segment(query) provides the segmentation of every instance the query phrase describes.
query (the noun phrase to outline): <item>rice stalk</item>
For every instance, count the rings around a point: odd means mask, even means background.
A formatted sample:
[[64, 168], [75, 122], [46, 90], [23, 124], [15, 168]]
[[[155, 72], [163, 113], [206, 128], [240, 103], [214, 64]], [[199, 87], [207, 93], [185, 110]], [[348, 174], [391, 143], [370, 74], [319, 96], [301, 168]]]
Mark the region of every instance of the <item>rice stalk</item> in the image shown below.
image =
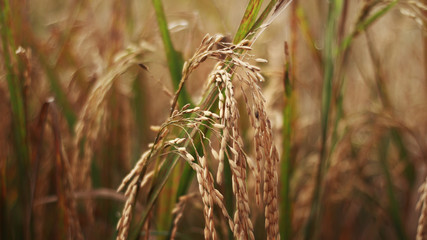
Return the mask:
[[18, 69], [13, 67], [21, 64], [18, 58], [15, 57], [15, 45], [11, 30], [11, 12], [8, 0], [0, 2], [0, 32], [2, 43], [3, 62], [6, 72], [6, 79], [9, 91], [12, 114], [13, 147], [14, 151], [14, 156], [18, 162], [17, 166], [19, 173], [22, 178], [19, 182], [17, 187], [19, 195], [17, 199], [13, 202], [7, 203], [17, 207], [17, 211], [11, 211], [6, 213], [8, 218], [12, 219], [10, 225], [18, 227], [23, 230], [16, 234], [23, 238], [29, 238], [31, 229], [30, 222], [31, 211], [29, 202], [30, 196], [29, 180], [28, 175], [30, 167], [30, 150], [28, 142], [27, 124], [26, 119], [24, 98], [22, 93], [23, 89], [21, 82], [16, 71]]
[[292, 211], [290, 191], [290, 185], [292, 170], [291, 148], [292, 134], [292, 123], [295, 113], [294, 107], [295, 109], [294, 103], [295, 99], [293, 91], [294, 85], [292, 77], [290, 57], [289, 56], [289, 51], [287, 43], [285, 43], [285, 60], [286, 58], [283, 84], [284, 82], [284, 101], [285, 105], [283, 111], [283, 149], [281, 164], [281, 173], [280, 177], [281, 189], [280, 200], [281, 198], [280, 209], [280, 221], [281, 235], [283, 239], [290, 239], [292, 235]]
[[[157, 21], [161, 35], [167, 59], [169, 69], [173, 85], [175, 90], [177, 90], [179, 85], [181, 84], [182, 72], [184, 62], [180, 53], [177, 52], [174, 47], [171, 39], [169, 31], [166, 17], [164, 12], [164, 8], [161, 0], [153, 0], [153, 5], [155, 10]], [[192, 103], [191, 99], [188, 94], [184, 89], [179, 96], [179, 103], [181, 107], [188, 103]], [[180, 89], [182, 90], [182, 85]]]
[[77, 217], [76, 206], [75, 200], [73, 195], [73, 183], [71, 173], [70, 165], [67, 158], [63, 148], [62, 139], [59, 127], [59, 120], [58, 113], [55, 106], [52, 101], [50, 111], [52, 119], [52, 127], [54, 136], [55, 148], [55, 165], [56, 181], [57, 185], [56, 187], [58, 198], [58, 203], [62, 212], [64, 220], [64, 226], [66, 229], [66, 237], [74, 239], [83, 239], [79, 221]]
[[[155, 12], [157, 21], [164, 47], [169, 70], [173, 86], [175, 91], [179, 88], [180, 80], [182, 76], [181, 70], [184, 62], [180, 53], [175, 50], [170, 35], [168, 27], [168, 23], [164, 12], [164, 8], [161, 0], [153, 0], [152, 2]], [[169, 213], [175, 201], [173, 198], [177, 189], [175, 182], [177, 174], [181, 172], [180, 166], [174, 170], [173, 175], [164, 190], [160, 200], [159, 201], [159, 211], [155, 214], [159, 216], [158, 229], [165, 229], [171, 221], [171, 217]], [[183, 90], [178, 100], [180, 107], [188, 103], [192, 103], [191, 99], [181, 84], [179, 91]], [[184, 169], [184, 176], [189, 174], [188, 169]]]
[[[384, 174], [386, 178], [388, 186], [387, 187], [390, 205], [389, 209], [389, 213], [391, 217], [397, 233], [400, 239], [406, 239], [406, 235], [404, 227], [401, 221], [398, 204], [393, 187], [393, 180], [390, 173], [387, 161], [388, 148], [391, 140], [395, 143], [399, 153], [400, 160], [404, 166], [404, 170], [408, 183], [412, 188], [415, 175], [414, 173], [413, 166], [408, 160], [406, 147], [402, 144], [403, 140], [398, 128], [393, 126], [391, 126], [388, 133], [380, 143], [380, 161], [384, 170]], [[391, 104], [388, 92], [386, 88], [385, 77], [381, 67], [377, 52], [376, 52], [371, 38], [369, 32], [366, 32], [365, 35], [367, 39], [369, 52], [371, 58], [374, 63], [375, 73], [376, 74], [375, 81], [379, 99], [385, 111], [389, 111], [393, 116], [393, 108]]]
[[[53, 95], [54, 95], [57, 102], [62, 109], [62, 113], [67, 121], [70, 132], [72, 132], [77, 118], [71, 103], [69, 101], [65, 92], [60, 84], [61, 81], [60, 74], [57, 70], [57, 63], [58, 59], [52, 64], [47, 56], [49, 54], [42, 48], [44, 47], [36, 37], [31, 29], [25, 29], [25, 42], [28, 42], [29, 48], [33, 57], [38, 60], [38, 62], [43, 69], [49, 82], [51, 91], [53, 91]], [[60, 51], [65, 51], [67, 50], [64, 46]], [[68, 33], [64, 35], [67, 35], [71, 33]], [[63, 38], [66, 39], [66, 37]]]
[[[259, 35], [279, 14], [284, 9], [289, 5], [291, 1], [278, 1], [272, 0], [264, 10], [260, 17], [255, 21], [256, 18], [261, 6], [262, 1], [253, 1], [251, 0], [248, 5], [235, 36], [233, 42], [236, 43], [245, 38], [249, 39], [253, 39], [253, 42], [245, 41], [246, 46], [252, 44], [256, 39], [256, 33]], [[183, 176], [179, 184], [176, 200], [185, 193], [192, 178], [191, 169], [185, 166], [183, 172]], [[210, 95], [214, 88], [210, 82], [206, 87], [204, 99]], [[231, 176], [227, 170], [224, 177], [228, 187], [231, 187]], [[220, 184], [222, 179], [221, 174], [224, 164], [222, 160], [219, 165], [220, 171], [216, 174]], [[207, 99], [208, 105], [212, 105], [211, 112], [216, 110], [216, 99], [209, 101]], [[232, 69], [232, 65], [229, 66], [225, 65], [228, 72]], [[173, 111], [176, 100], [174, 98], [171, 111]], [[241, 53], [248, 49], [237, 50]], [[182, 88], [181, 85], [176, 94], [178, 94]], [[232, 200], [227, 200], [230, 205]], [[262, 26], [260, 25], [265, 22], [267, 23]], [[196, 149], [200, 149], [199, 145]], [[184, 81], [179, 85], [184, 84]], [[237, 51], [234, 48], [233, 51]], [[209, 134], [209, 130], [208, 132], [205, 134]]]
[[[105, 100], [112, 87], [114, 82], [117, 78], [131, 67], [138, 64], [138, 57], [146, 51], [146, 47], [141, 46], [134, 49], [128, 49], [127, 52], [122, 52], [117, 55], [115, 61], [115, 65], [100, 78], [92, 89], [88, 99], [83, 107], [75, 127], [74, 147], [77, 151], [72, 162], [72, 173], [75, 182], [74, 187], [77, 189], [89, 191], [91, 189], [92, 181], [90, 177], [90, 169], [93, 152], [92, 146], [97, 142], [100, 131], [104, 124], [105, 112]], [[86, 206], [88, 217], [91, 220], [92, 205], [91, 201], [86, 201]]]
[[341, 1], [337, 1], [333, 1], [329, 3], [327, 24], [325, 34], [324, 59], [324, 71], [322, 93], [321, 118], [321, 143], [319, 157], [312, 203], [310, 214], [305, 227], [305, 239], [311, 239], [316, 236], [315, 230], [316, 231], [321, 209], [323, 179], [326, 173], [326, 169], [325, 169], [327, 157], [327, 143], [328, 135], [330, 110], [332, 98], [332, 87], [334, 76], [334, 69], [336, 56], [336, 52], [334, 50], [336, 44], [335, 40], [337, 19], [341, 11]]
[[67, 121], [70, 132], [73, 132], [75, 126], [77, 121], [77, 117], [69, 102], [65, 93], [60, 83], [60, 79], [59, 74], [56, 70], [55, 67], [50, 64], [44, 53], [39, 50], [37, 46], [34, 46], [33, 49], [35, 49], [35, 53], [42, 66], [43, 67], [50, 85], [51, 90], [52, 90], [56, 100], [61, 108], [62, 108], [62, 112], [65, 117]]
[[[249, 160], [244, 152], [237, 122], [239, 115], [234, 94], [234, 84], [231, 80], [232, 75], [222, 68], [222, 63], [218, 65], [209, 77], [209, 83], [214, 83], [217, 90], [219, 115], [201, 107], [189, 108], [188, 104], [180, 110], [175, 110], [176, 98], [172, 103], [170, 118], [161, 126], [155, 141], [119, 187], [119, 191], [127, 185], [127, 189], [125, 195], [129, 197], [124, 209], [122, 217], [118, 224], [118, 239], [124, 239], [128, 236], [131, 213], [131, 209], [134, 204], [135, 196], [138, 192], [134, 187], [143, 179], [148, 166], [165, 147], [183, 143], [183, 147], [175, 147], [177, 156], [170, 163], [167, 157], [155, 175], [149, 197], [148, 204], [139, 226], [143, 226], [145, 217], [150, 210], [155, 199], [171, 172], [179, 157], [183, 158], [196, 172], [204, 206], [205, 226], [205, 239], [217, 238], [212, 216], [212, 203], [217, 202], [221, 209], [236, 237], [240, 239], [254, 239], [247, 193], [245, 182], [247, 163], [256, 173], [264, 172], [264, 202], [266, 209], [266, 226], [268, 239], [278, 239], [278, 193], [276, 188], [278, 179], [276, 169], [278, 154], [273, 144], [271, 125], [264, 110], [264, 98], [257, 83], [264, 81], [259, 68], [241, 60], [240, 55], [233, 50], [250, 50], [245, 41], [236, 45], [226, 44], [224, 48], [215, 50], [212, 48], [223, 38], [219, 36], [211, 37], [207, 35], [193, 57], [184, 66], [182, 83], [206, 58], [213, 58], [220, 62], [228, 58], [227, 63], [244, 70], [245, 75], [236, 75], [238, 81], [247, 86], [251, 95], [245, 100], [252, 124], [257, 131], [255, 145], [259, 148], [257, 160], [265, 162], [256, 164]], [[229, 158], [233, 187], [233, 192], [236, 199], [236, 211], [232, 220], [228, 217], [228, 212], [222, 204], [222, 196], [216, 191], [205, 161], [206, 152], [201, 156], [196, 149], [195, 136], [199, 135], [205, 143], [210, 143], [200, 128], [202, 126], [207, 126], [221, 140], [220, 148], [214, 156], [220, 164], [226, 154]], [[187, 137], [166, 141], [168, 135], [174, 127], [181, 128]], [[188, 145], [193, 149], [195, 156], [185, 149]], [[265, 165], [265, 169], [259, 169], [259, 165]], [[199, 106], [211, 108], [203, 103]], [[217, 175], [221, 176], [221, 166]], [[157, 159], [155, 170], [159, 164]], [[202, 180], [208, 181], [206, 186]], [[222, 131], [220, 136], [218, 130]]]
[[380, 1], [375, 1], [367, 2], [361, 11], [355, 27], [355, 28], [352, 33], [345, 37], [341, 44], [340, 51], [343, 52], [350, 46], [354, 38], [364, 31], [377, 20], [391, 10], [398, 2], [398, 0], [394, 0], [389, 2], [388, 3], [388, 4], [380, 10], [379, 10], [370, 16], [369, 15], [371, 11], [376, 5]]
[[[375, 79], [376, 92], [378, 93], [378, 97], [384, 109], [394, 115], [394, 110], [390, 100], [390, 97], [387, 89], [386, 78], [387, 77], [384, 72], [380, 63], [379, 55], [374, 46], [374, 42], [370, 36], [371, 34], [366, 30], [365, 35], [367, 40], [368, 50], [370, 56], [372, 60], [375, 73], [376, 76]], [[415, 179], [415, 172], [414, 165], [409, 161], [408, 156], [408, 151], [403, 143], [403, 137], [401, 133], [397, 127], [391, 127], [391, 137], [394, 143], [397, 147], [399, 151], [399, 156], [405, 167], [405, 173], [407, 180], [411, 187], [413, 187]]]
[[[45, 163], [41, 164], [42, 158], [43, 145], [45, 138], [44, 130], [48, 124], [48, 118], [51, 120], [50, 125], [52, 129], [54, 140], [53, 138], [54, 146], [53, 148], [54, 156], [55, 176], [57, 200], [60, 220], [62, 227], [59, 232], [64, 238], [83, 239], [79, 221], [77, 217], [76, 204], [73, 192], [73, 183], [69, 164], [67, 156], [63, 148], [64, 148], [60, 131], [58, 111], [55, 105], [53, 98], [49, 98], [43, 105], [39, 115], [39, 119], [35, 131], [37, 146], [32, 154], [33, 168], [31, 176], [31, 194], [30, 203], [31, 209], [34, 209], [34, 202], [35, 192], [39, 191], [37, 182], [39, 182], [38, 175], [40, 169], [40, 165], [45, 165]], [[31, 217], [30, 221], [34, 221], [38, 215]], [[36, 215], [38, 213], [34, 211]]]
[[[326, 96], [331, 96], [332, 84], [328, 79], [332, 79], [333, 73], [334, 71], [330, 59], [335, 59], [342, 60], [342, 64], [346, 62], [349, 47], [354, 37], [355, 37], [365, 30], [374, 22], [390, 10], [398, 1], [393, 1], [389, 3], [384, 7], [382, 9], [371, 15], [370, 14], [374, 6], [376, 6], [380, 1], [372, 1], [366, 3], [362, 9], [358, 18], [355, 29], [339, 44], [338, 53], [334, 53], [334, 58], [333, 55], [326, 55], [325, 61], [324, 84], [323, 92], [322, 105], [322, 139], [321, 156], [324, 156], [326, 150], [325, 147], [328, 121], [331, 98]], [[343, 71], [342, 66], [338, 66], [336, 78], [340, 80], [337, 84], [338, 94], [335, 101], [337, 108], [333, 130], [332, 134], [331, 145], [327, 159], [329, 158], [335, 147], [338, 140], [337, 133], [337, 128], [339, 120], [342, 118], [342, 106], [343, 98], [341, 91], [345, 83], [344, 80], [345, 78], [341, 75]], [[310, 230], [309, 230], [314, 222], [312, 216], [316, 215], [312, 209], [306, 228], [306, 237], [310, 238]], [[317, 190], [319, 187], [315, 187], [313, 206], [318, 205], [316, 202], [318, 201], [316, 196], [321, 196], [321, 190]], [[317, 185], [321, 178], [319, 174], [323, 174], [321, 169], [324, 161], [320, 160], [320, 162], [317, 179]], [[332, 42], [333, 37], [328, 39], [328, 37], [336, 35], [329, 30], [330, 34], [326, 34], [327, 39], [324, 41], [328, 43]], [[328, 26], [332, 26], [331, 18], [328, 18]], [[332, 52], [325, 48], [325, 53]], [[339, 9], [340, 7], [340, 3], [336, 3]], [[336, 27], [332, 27], [328, 29], [333, 29]], [[338, 16], [339, 12], [334, 15]], [[330, 87], [324, 87], [328, 85]], [[324, 90], [331, 89], [328, 91]]]
[[407, 239], [404, 226], [401, 220], [402, 219], [399, 212], [399, 205], [394, 189], [394, 185], [387, 161], [387, 155], [389, 150], [389, 146], [390, 138], [387, 133], [380, 142], [379, 149], [379, 158], [382, 169], [383, 169], [387, 185], [386, 186], [387, 190], [387, 194], [389, 202], [389, 206], [388, 207], [390, 216], [396, 232], [398, 239], [402, 240]]

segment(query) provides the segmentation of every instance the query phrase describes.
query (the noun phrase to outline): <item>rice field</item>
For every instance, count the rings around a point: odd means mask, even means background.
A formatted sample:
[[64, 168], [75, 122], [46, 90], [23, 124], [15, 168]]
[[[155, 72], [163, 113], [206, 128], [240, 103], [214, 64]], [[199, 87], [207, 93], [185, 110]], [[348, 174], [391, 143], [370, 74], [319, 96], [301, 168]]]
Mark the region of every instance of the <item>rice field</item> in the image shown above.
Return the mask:
[[427, 2], [423, 0], [356, 0], [352, 1], [250, 0], [241, 1], [205, 0], [148, 1], [132, 0], [55, 1], [49, 0], [0, 0], [0, 239], [305, 239], [427, 239]]

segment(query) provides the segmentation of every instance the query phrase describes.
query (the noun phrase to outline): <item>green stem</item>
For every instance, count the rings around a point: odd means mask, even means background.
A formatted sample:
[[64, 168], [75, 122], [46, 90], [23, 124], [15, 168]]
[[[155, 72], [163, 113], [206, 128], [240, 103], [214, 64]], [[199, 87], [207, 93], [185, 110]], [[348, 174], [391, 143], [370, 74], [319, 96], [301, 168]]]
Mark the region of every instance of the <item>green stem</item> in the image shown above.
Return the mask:
[[9, 217], [8, 212], [6, 217], [13, 220], [8, 224], [12, 225], [12, 229], [16, 228], [24, 230], [14, 235], [25, 239], [29, 239], [31, 234], [30, 211], [29, 199], [30, 199], [29, 176], [30, 162], [29, 156], [30, 152], [27, 136], [27, 129], [24, 102], [21, 83], [15, 73], [13, 66], [13, 62], [17, 62], [19, 66], [19, 59], [14, 58], [15, 55], [10, 56], [10, 52], [14, 53], [15, 51], [14, 42], [9, 24], [10, 12], [9, 1], [5, 0], [0, 2], [0, 31], [2, 42], [3, 54], [6, 73], [6, 78], [9, 90], [12, 114], [12, 126], [15, 156], [18, 159], [16, 165], [19, 170], [19, 177], [23, 179], [19, 181], [18, 189], [19, 189], [18, 201], [15, 206], [12, 207], [12, 212]]
[[321, 201], [323, 189], [323, 178], [326, 173], [327, 145], [329, 122], [330, 109], [332, 97], [332, 84], [334, 76], [334, 69], [336, 57], [336, 53], [334, 51], [335, 45], [337, 17], [340, 15], [342, 3], [342, 0], [330, 1], [325, 39], [324, 54], [324, 65], [325, 63], [322, 96], [321, 119], [321, 147], [318, 166], [312, 203], [310, 214], [305, 227], [305, 239], [307, 240], [315, 238], [316, 232], [320, 228], [317, 226], [321, 215]]
[[283, 151], [281, 165], [281, 172], [280, 176], [281, 188], [280, 219], [280, 232], [283, 239], [290, 239], [292, 235], [292, 218], [290, 192], [290, 183], [292, 170], [291, 159], [291, 139], [292, 129], [291, 125], [293, 116], [293, 106], [292, 102], [293, 94], [293, 87], [291, 83], [289, 71], [290, 67], [290, 63], [288, 61], [285, 66], [284, 83], [285, 91], [284, 95], [285, 105], [283, 112]]
[[389, 203], [389, 208], [388, 206], [389, 213], [397, 235], [398, 239], [403, 240], [407, 239], [404, 226], [401, 219], [399, 211], [399, 204], [394, 191], [393, 177], [391, 175], [388, 164], [387, 159], [388, 152], [390, 140], [390, 136], [386, 135], [380, 142], [379, 151], [380, 162], [383, 169], [386, 181], [386, 187]]
[[[166, 54], [169, 69], [173, 85], [175, 90], [177, 90], [179, 85], [181, 81], [182, 73], [183, 61], [182, 57], [175, 49], [172, 42], [168, 28], [167, 20], [164, 11], [163, 5], [161, 0], [152, 0], [155, 11], [158, 24]], [[181, 107], [188, 103], [192, 103], [191, 99], [186, 91], [183, 88], [178, 99], [178, 102]]]

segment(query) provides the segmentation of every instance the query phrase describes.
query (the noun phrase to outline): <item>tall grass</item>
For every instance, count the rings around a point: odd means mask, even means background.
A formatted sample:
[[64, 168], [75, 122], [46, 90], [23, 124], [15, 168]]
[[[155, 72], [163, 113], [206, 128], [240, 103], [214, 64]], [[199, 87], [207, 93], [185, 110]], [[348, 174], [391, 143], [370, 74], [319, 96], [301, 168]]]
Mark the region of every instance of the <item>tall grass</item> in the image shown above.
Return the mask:
[[426, 182], [425, 161], [427, 157], [425, 55], [426, 5], [417, 1], [282, 1], [278, 0], [220, 1], [118, 1], [66, 1], [59, 3], [49, 0], [37, 2], [2, 0], [0, 4], [1, 65], [0, 84], [0, 209], [0, 239], [348, 239], [425, 239], [427, 231]]
[[[1, 232], [6, 232], [8, 227], [16, 226], [22, 230], [15, 234], [21, 238], [29, 239], [30, 235], [31, 207], [31, 192], [29, 175], [30, 173], [30, 152], [27, 133], [27, 124], [23, 91], [22, 80], [16, 72], [14, 68], [18, 68], [22, 69], [22, 64], [14, 53], [17, 49], [13, 40], [12, 33], [10, 26], [11, 22], [11, 13], [8, 1], [3, 1], [1, 5], [0, 19], [3, 59], [6, 75], [6, 79], [10, 96], [10, 106], [12, 115], [13, 131], [13, 150], [11, 154], [17, 162], [15, 170], [15, 174], [13, 188], [17, 193], [17, 199], [11, 204], [4, 200], [0, 201], [4, 204], [2, 207], [4, 228]], [[3, 191], [7, 190], [9, 178], [2, 178]], [[6, 163], [2, 163], [2, 167], [6, 168]], [[5, 193], [2, 197], [6, 197]]]

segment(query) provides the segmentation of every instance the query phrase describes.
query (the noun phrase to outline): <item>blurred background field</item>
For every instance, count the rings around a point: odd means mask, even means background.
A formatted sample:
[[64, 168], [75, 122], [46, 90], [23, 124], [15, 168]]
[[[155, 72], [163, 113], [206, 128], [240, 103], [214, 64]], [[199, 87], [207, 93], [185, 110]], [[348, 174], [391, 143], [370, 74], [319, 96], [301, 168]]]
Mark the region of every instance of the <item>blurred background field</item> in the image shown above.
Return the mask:
[[[266, 81], [261, 86], [267, 101], [266, 111], [270, 117], [280, 157], [279, 182], [281, 239], [415, 239], [421, 239], [427, 230], [427, 199], [423, 184], [426, 180], [427, 142], [427, 9], [425, 1], [398, 0], [311, 1], [294, 0], [285, 10], [258, 38], [249, 54], [266, 59], [269, 63], [257, 63]], [[127, 199], [115, 190], [157, 134], [149, 128], [162, 124], [169, 115], [171, 100], [175, 91], [152, 1], [130, 0], [55, 1], [49, 0], [0, 0], [1, 59], [0, 64], [0, 239], [116, 239], [116, 225]], [[176, 50], [185, 61], [192, 56], [205, 35], [219, 33], [233, 39], [249, 1], [199, 0], [164, 0], [163, 5], [171, 38]], [[178, 186], [181, 172], [176, 172], [167, 183], [151, 213], [150, 239], [167, 239], [173, 217], [174, 199], [168, 199]], [[202, 200], [197, 196], [189, 200], [179, 224], [177, 239], [202, 239], [204, 223]], [[185, 87], [193, 102], [198, 103], [214, 61], [208, 60], [191, 75]], [[263, 208], [253, 205], [251, 215], [256, 239], [265, 239]], [[247, 131], [248, 119], [240, 119], [247, 154], [253, 154], [251, 131]], [[147, 202], [137, 201], [134, 218], [138, 219]], [[232, 238], [224, 224], [217, 227], [222, 239]], [[254, 198], [254, 179], [248, 174], [249, 197]], [[197, 184], [194, 180], [187, 192], [197, 192]], [[91, 100], [96, 108], [85, 108]], [[225, 186], [218, 186], [220, 191], [226, 191]], [[285, 55], [285, 41], [289, 51]]]

